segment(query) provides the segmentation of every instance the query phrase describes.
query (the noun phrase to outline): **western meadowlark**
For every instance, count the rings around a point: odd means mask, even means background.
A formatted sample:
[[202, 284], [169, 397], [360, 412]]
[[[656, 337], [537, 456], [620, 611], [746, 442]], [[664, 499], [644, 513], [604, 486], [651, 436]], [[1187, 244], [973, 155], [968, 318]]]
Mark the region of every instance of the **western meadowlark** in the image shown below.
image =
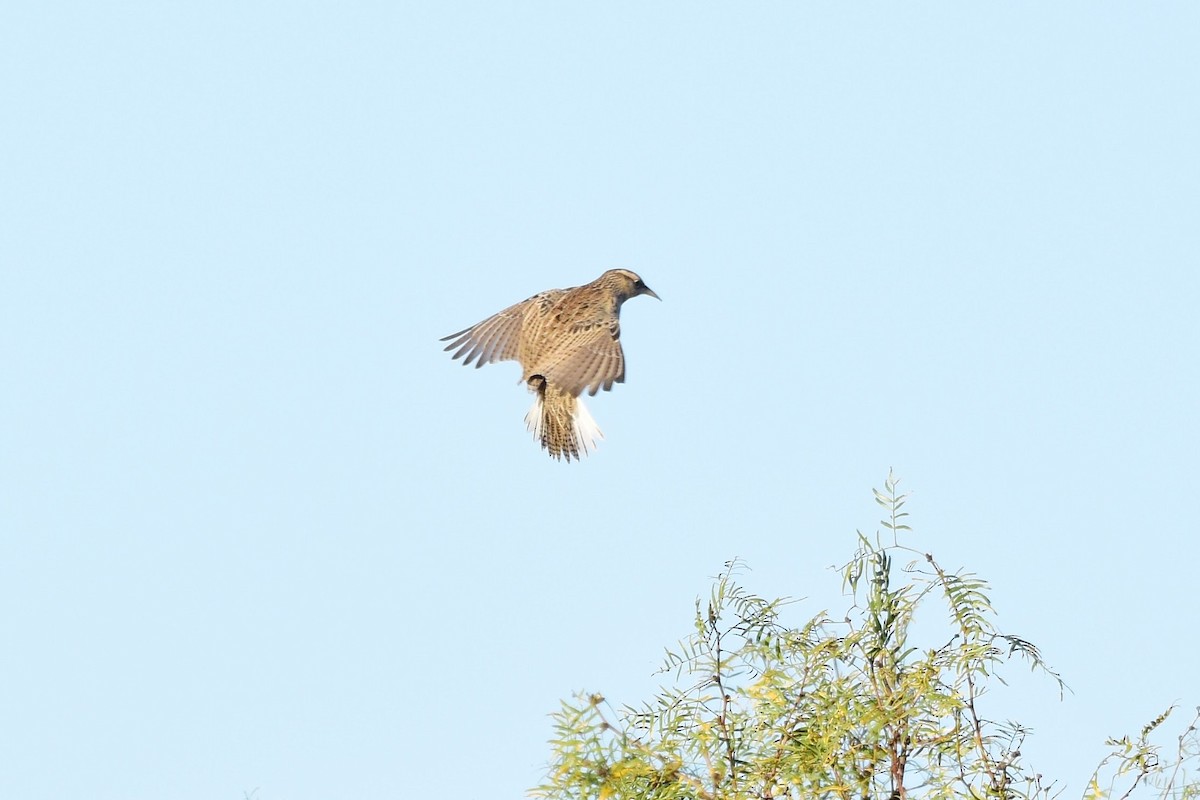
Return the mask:
[[624, 301], [643, 294], [660, 299], [633, 271], [614, 268], [588, 284], [573, 288], [545, 291], [441, 340], [450, 342], [445, 351], [455, 350], [454, 360], [464, 356], [464, 366], [475, 362], [476, 368], [495, 361], [517, 360], [523, 368], [522, 380], [535, 395], [535, 402], [526, 417], [527, 427], [553, 458], [579, 459], [595, 446], [603, 435], [579, 397], [585, 391], [594, 396], [599, 389], [608, 390], [625, 379], [624, 356], [620, 340], [619, 315]]

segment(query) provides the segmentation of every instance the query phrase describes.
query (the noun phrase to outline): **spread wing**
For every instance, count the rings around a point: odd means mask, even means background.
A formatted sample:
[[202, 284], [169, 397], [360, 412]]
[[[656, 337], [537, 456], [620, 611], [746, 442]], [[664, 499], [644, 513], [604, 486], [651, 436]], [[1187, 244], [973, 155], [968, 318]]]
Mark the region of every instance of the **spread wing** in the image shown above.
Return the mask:
[[512, 306], [466, 329], [440, 339], [451, 342], [443, 349], [447, 351], [456, 350], [453, 356], [454, 360], [464, 356], [463, 365], [469, 365], [474, 359], [476, 368], [492, 362], [518, 359], [518, 348], [524, 317], [539, 295]]
[[614, 383], [624, 382], [625, 370], [623, 350], [619, 340], [619, 323], [614, 317], [607, 321], [576, 325], [562, 333], [561, 344], [546, 361], [543, 371], [547, 380], [576, 396], [586, 390], [589, 395], [594, 395], [601, 389], [610, 390]]

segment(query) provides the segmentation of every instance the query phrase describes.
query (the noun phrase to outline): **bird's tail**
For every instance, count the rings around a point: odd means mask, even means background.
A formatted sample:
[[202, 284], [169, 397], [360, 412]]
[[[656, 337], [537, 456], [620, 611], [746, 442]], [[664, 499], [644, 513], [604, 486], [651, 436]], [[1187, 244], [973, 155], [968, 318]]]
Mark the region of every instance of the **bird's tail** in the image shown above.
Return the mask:
[[535, 375], [528, 380], [529, 388], [535, 393], [535, 400], [526, 417], [527, 427], [551, 456], [557, 459], [565, 458], [569, 461], [573, 458], [579, 460], [597, 445], [603, 434], [581, 399], [548, 382], [541, 375]]

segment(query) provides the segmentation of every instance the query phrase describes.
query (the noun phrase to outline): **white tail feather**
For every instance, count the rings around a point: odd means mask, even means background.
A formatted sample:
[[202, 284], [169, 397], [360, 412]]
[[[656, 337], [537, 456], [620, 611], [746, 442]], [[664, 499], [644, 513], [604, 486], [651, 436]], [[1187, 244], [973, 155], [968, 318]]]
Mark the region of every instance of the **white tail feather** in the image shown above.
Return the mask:
[[525, 421], [527, 428], [533, 435], [534, 439], [540, 442], [542, 438], [544, 420], [543, 405], [543, 399], [541, 393], [534, 391], [535, 398], [533, 403], [526, 415]]
[[576, 399], [576, 406], [573, 416], [573, 423], [574, 431], [581, 453], [585, 454], [598, 446], [599, 440], [603, 438], [603, 433], [591, 415], [581, 397]]

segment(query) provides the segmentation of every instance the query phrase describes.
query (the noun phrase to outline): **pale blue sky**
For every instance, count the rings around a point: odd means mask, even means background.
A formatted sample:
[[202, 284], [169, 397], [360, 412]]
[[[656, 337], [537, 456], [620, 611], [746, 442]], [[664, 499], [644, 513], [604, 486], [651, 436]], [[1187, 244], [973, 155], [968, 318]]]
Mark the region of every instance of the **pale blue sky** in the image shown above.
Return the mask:
[[[747, 560], [751, 590], [809, 598], [796, 614], [843, 607], [835, 572], [879, 517], [869, 494], [893, 466], [913, 493], [914, 545], [992, 580], [1002, 626], [1039, 644], [1076, 692], [1060, 703], [1049, 681], [1016, 681], [990, 708], [1038, 730], [1024, 754], [1077, 797], [1106, 737], [1136, 728], [1171, 702], [1198, 703], [1196, 603], [1200, 200], [1200, 7], [1193, 3], [817, 4], [86, 3], [10, 3], [0, 15], [0, 368], [0, 590], [1, 796], [29, 798], [282, 798], [514, 797], [541, 778], [551, 711], [574, 689], [601, 690], [618, 704], [647, 698], [663, 647], [689, 632], [693, 600], [730, 556]], [[622, 315], [629, 381], [590, 405], [607, 438], [584, 464], [553, 463], [532, 444], [521, 422], [529, 400], [511, 363], [463, 371], [435, 341], [537, 291], [583, 283], [616, 265], [637, 270], [665, 301], [635, 298]]]

